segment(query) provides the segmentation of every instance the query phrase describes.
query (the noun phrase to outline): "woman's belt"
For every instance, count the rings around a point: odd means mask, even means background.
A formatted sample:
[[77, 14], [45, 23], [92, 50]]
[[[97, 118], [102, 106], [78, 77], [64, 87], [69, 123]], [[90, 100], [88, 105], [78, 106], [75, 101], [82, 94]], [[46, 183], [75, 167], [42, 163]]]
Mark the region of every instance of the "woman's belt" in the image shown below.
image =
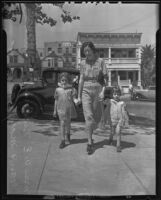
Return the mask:
[[89, 78], [85, 78], [84, 82], [90, 82], [95, 83], [99, 81], [95, 78], [93, 78], [87, 77]]

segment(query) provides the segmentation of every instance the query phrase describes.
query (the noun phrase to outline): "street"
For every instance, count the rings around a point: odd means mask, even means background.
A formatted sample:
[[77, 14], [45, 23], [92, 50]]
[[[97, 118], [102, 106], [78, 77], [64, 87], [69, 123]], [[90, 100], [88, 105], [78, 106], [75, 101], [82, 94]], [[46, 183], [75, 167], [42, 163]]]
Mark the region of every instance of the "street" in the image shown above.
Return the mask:
[[155, 195], [155, 103], [132, 102], [128, 101], [127, 104], [130, 114], [130, 128], [122, 130], [122, 152], [117, 154], [115, 144], [112, 147], [107, 144], [110, 131], [109, 126], [106, 124], [106, 130], [97, 129], [94, 134], [95, 152], [89, 156], [86, 152], [87, 137], [85, 131], [85, 126], [84, 122], [72, 122], [71, 133], [72, 144], [63, 149], [59, 149], [59, 122], [45, 116], [38, 120], [36, 119], [25, 120], [17, 118], [15, 112], [9, 115], [8, 120], [7, 132], [8, 136], [8, 153], [7, 194], [27, 194], [60, 195], [104, 195], [108, 196], [119, 195]]

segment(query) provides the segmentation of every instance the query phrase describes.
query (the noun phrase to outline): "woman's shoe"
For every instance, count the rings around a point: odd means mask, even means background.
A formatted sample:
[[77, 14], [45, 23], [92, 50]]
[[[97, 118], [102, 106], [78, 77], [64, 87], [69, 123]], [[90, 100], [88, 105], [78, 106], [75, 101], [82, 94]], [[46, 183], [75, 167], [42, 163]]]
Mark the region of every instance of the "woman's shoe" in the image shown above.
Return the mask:
[[121, 152], [122, 150], [121, 151], [121, 146], [117, 146], [117, 148], [116, 146], [117, 152]]
[[70, 134], [67, 134], [66, 139], [67, 144], [70, 144], [71, 140], [70, 138]]
[[87, 144], [87, 151], [88, 155], [91, 155], [93, 153], [93, 149], [91, 144]]
[[65, 141], [62, 141], [59, 146], [60, 150], [61, 149], [65, 147]]

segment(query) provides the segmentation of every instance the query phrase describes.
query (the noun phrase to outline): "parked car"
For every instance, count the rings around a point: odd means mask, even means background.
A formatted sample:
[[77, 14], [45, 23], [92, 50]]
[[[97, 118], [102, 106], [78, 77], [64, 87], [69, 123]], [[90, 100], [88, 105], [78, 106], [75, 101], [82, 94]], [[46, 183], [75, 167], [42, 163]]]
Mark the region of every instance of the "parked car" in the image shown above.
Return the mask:
[[133, 100], [144, 100], [151, 101], [155, 101], [156, 97], [155, 99], [156, 91], [156, 87], [154, 86], [150, 86], [146, 89], [136, 88], [136, 87], [134, 88], [132, 93], [131, 98]]
[[[11, 106], [12, 106], [11, 110], [16, 109], [17, 114], [19, 118], [34, 118], [41, 115], [42, 114], [47, 114], [52, 115], [54, 110], [54, 100], [55, 102], [54, 96], [55, 90], [58, 85], [58, 77], [60, 73], [64, 72], [68, 72], [70, 75], [70, 84], [78, 90], [78, 85], [79, 77], [80, 75], [79, 70], [75, 69], [63, 68], [48, 68], [42, 71], [41, 80], [30, 83], [27, 82], [20, 85], [21, 84], [15, 84], [13, 87], [11, 97]], [[82, 105], [77, 106], [75, 105], [76, 110], [79, 118], [84, 118], [83, 113]], [[112, 89], [111, 87], [107, 87], [105, 91], [105, 94], [106, 98], [111, 98], [112, 94]], [[73, 80], [77, 81], [73, 83]]]

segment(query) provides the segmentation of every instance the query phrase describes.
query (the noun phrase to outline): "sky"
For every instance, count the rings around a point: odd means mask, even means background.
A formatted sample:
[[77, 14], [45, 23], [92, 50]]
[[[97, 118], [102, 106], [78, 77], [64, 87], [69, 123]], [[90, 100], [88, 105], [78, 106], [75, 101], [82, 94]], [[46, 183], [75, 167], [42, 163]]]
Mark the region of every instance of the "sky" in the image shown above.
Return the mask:
[[[61, 20], [60, 16], [62, 11], [57, 7], [55, 7], [50, 4], [43, 4], [43, 11], [47, 13], [51, 17], [57, 20], [56, 26], [52, 27], [48, 25], [43, 25], [37, 24], [36, 29], [36, 36], [37, 48], [44, 48], [44, 42], [63, 41], [76, 41], [78, 32], [88, 32], [121, 33], [142, 33], [141, 41], [142, 45], [148, 44], [155, 45], [156, 41], [156, 32], [159, 28], [159, 19], [158, 8], [159, 4], [124, 4], [120, 3], [118, 4], [100, 3], [97, 5], [91, 2], [78, 4], [79, 3], [70, 3], [70, 4], [66, 2], [63, 7], [65, 10], [69, 11], [74, 16], [79, 16], [81, 20], [76, 20], [71, 23], [64, 24]], [[22, 25], [17, 22], [12, 22], [9, 20], [4, 20], [4, 27], [7, 33], [7, 48], [10, 49], [14, 46], [14, 48], [27, 48], [26, 38], [25, 19], [25, 14], [22, 21]]]

